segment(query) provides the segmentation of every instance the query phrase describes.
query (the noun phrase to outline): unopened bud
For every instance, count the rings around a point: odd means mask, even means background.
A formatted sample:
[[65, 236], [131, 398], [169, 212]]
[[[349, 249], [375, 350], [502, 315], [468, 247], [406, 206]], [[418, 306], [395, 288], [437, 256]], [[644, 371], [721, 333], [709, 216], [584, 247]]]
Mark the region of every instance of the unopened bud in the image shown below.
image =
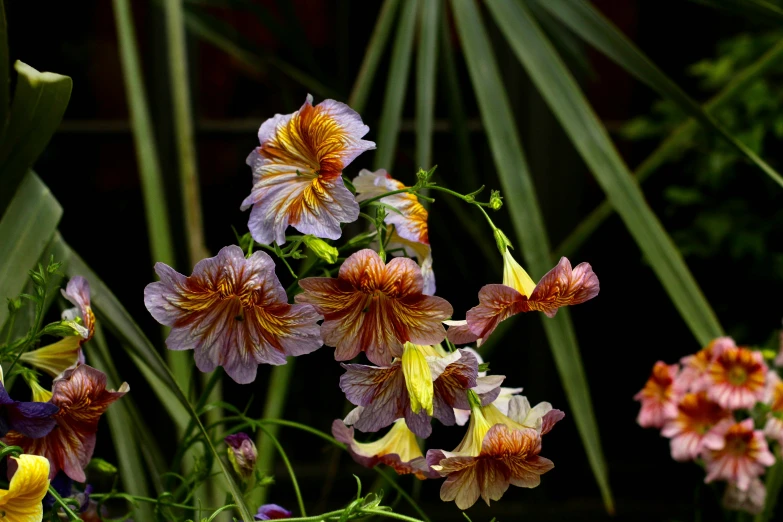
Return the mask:
[[16, 313], [22, 307], [22, 303], [21, 299], [17, 298], [15, 299], [11, 299], [9, 298], [7, 303], [9, 312], [12, 315]]
[[418, 171], [416, 175], [418, 184], [421, 185], [427, 184], [438, 166], [436, 166], [427, 171], [421, 168]]
[[500, 209], [503, 205], [502, 198], [499, 191], [495, 190], [492, 190], [490, 195], [489, 206], [491, 209], [496, 211]]
[[89, 461], [88, 470], [96, 471], [96, 472], [107, 475], [114, 475], [118, 473], [118, 468], [109, 462], [105, 460], [98, 458], [94, 458]]
[[504, 254], [509, 247], [511, 247], [511, 242], [505, 234], [499, 229], [495, 228], [493, 232], [496, 243], [499, 250], [501, 254]]
[[246, 433], [240, 432], [236, 434], [226, 436], [224, 440], [228, 446], [228, 457], [234, 470], [243, 480], [247, 480], [254, 475], [257, 456], [257, 449], [251, 438]]
[[313, 252], [318, 257], [333, 265], [337, 260], [339, 253], [337, 249], [323, 240], [310, 235], [305, 235], [303, 240], [309, 250]]

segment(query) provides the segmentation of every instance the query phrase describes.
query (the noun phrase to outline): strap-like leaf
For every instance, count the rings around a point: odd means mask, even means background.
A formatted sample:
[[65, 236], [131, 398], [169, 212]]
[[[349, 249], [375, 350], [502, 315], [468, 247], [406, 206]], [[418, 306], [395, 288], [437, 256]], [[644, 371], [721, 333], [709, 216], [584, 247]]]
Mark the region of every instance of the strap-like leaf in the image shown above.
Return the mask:
[[725, 128], [706, 112], [675, 83], [670, 79], [609, 21], [588, 2], [552, 2], [539, 0], [540, 4], [577, 34], [618, 64], [636, 78], [675, 103], [685, 112], [705, 127], [715, 132], [783, 188], [783, 177], [747, 146], [728, 132]]
[[415, 27], [416, 16], [418, 11], [418, 0], [403, 0], [402, 10], [392, 53], [382, 111], [378, 129], [377, 150], [374, 164], [376, 169], [382, 168], [392, 171], [405, 97], [407, 89]]
[[0, 135], [2, 137], [8, 115], [8, 111], [10, 103], [10, 80], [9, 76], [10, 70], [10, 61], [8, 43], [7, 25], [3, 0], [0, 0]]
[[681, 315], [700, 344], [704, 345], [722, 334], [722, 328], [685, 263], [680, 253], [647, 203], [639, 187], [614, 147], [608, 135], [574, 80], [546, 38], [530, 15], [525, 6], [512, 0], [489, 0], [487, 4], [503, 34], [541, 94], [561, 124], [638, 244]]
[[70, 98], [72, 83], [71, 78], [54, 73], [40, 72], [18, 60], [15, 65], [18, 76], [13, 100], [5, 129], [0, 128], [0, 203], [0, 217], [4, 213], [20, 183], [50, 140], [61, 120]]
[[763, 23], [779, 28], [781, 23], [783, 23], [783, 9], [777, 5], [765, 0], [691, 0], [697, 3], [726, 11], [726, 12], [739, 14], [755, 21]]
[[[479, 13], [473, 0], [451, 0], [458, 32], [462, 43], [470, 75], [493, 156], [501, 181], [509, 210], [526, 264], [534, 275], [542, 275], [551, 268], [549, 243], [532, 181], [523, 152], [501, 76]], [[574, 417], [585, 447], [588, 457], [608, 510], [613, 512], [613, 503], [606, 467], [586, 378], [568, 310], [561, 310], [553, 320], [542, 316], [544, 327], [559, 370], [570, 405], [570, 412]]]
[[432, 141], [435, 101], [437, 46], [441, 1], [437, 0], [420, 2], [419, 35], [417, 53], [416, 76], [416, 159], [418, 167], [428, 169], [432, 166]]

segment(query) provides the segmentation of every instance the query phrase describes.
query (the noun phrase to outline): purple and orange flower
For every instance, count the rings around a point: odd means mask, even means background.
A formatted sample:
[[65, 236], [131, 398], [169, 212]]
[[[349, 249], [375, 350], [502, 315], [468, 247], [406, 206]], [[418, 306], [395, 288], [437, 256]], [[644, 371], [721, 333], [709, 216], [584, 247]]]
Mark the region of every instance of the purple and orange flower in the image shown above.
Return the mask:
[[384, 464], [393, 468], [398, 475], [413, 474], [419, 479], [436, 478], [438, 474], [430, 469], [416, 439], [416, 435], [408, 428], [404, 419], [399, 419], [394, 422], [391, 429], [382, 437], [374, 442], [364, 443], [357, 442], [354, 437], [354, 428], [346, 426], [339, 418], [332, 423], [332, 434], [339, 441], [347, 445], [348, 450], [354, 461], [363, 466], [371, 468], [379, 464]]
[[679, 461], [695, 460], [705, 449], [718, 450], [723, 448], [726, 424], [733, 425], [734, 421], [730, 411], [726, 410], [716, 403], [708, 399], [706, 392], [685, 394], [677, 405], [677, 412], [675, 416], [666, 420], [661, 433], [663, 436], [671, 439], [671, 451], [673, 459]]
[[423, 279], [420, 269], [412, 259], [396, 258], [385, 264], [375, 251], [364, 249], [351, 255], [340, 268], [337, 278], [306, 278], [298, 281], [304, 292], [296, 296], [296, 302], [312, 305], [325, 319], [321, 327], [324, 343], [336, 348], [335, 359], [339, 361], [350, 360], [363, 351], [373, 364], [389, 366], [394, 358], [402, 356], [405, 341], [421, 345], [432, 345], [442, 342], [446, 333], [441, 323], [452, 314], [452, 306], [444, 299], [423, 294]]
[[54, 416], [56, 427], [43, 437], [34, 439], [16, 431], [9, 431], [4, 440], [6, 444], [20, 446], [24, 452], [46, 457], [51, 464], [50, 477], [54, 477], [58, 470], [63, 470], [73, 481], [85, 482], [84, 467], [88, 464], [93, 454], [99, 419], [109, 406], [130, 390], [126, 382], [116, 391], [106, 390], [106, 375], [98, 370], [86, 365], [80, 365], [73, 369], [66, 370], [61, 377], [54, 380], [53, 384], [51, 404], [60, 409]]
[[253, 238], [261, 244], [285, 243], [285, 230], [290, 225], [302, 233], [330, 239], [338, 239], [341, 235], [340, 223], [354, 222], [359, 217], [359, 206], [351, 192], [344, 185], [341, 172], [362, 152], [375, 148], [375, 143], [361, 139], [369, 130], [358, 114], [345, 104], [328, 99], [315, 106], [312, 105], [312, 96], [308, 95], [305, 102], [298, 111], [285, 115], [278, 114], [262, 123], [258, 133], [260, 146], [250, 153], [246, 162], [253, 170], [253, 187], [251, 193], [241, 204], [242, 211], [252, 207], [248, 227]]
[[468, 509], [481, 497], [489, 505], [491, 500], [499, 500], [510, 485], [532, 488], [540, 485], [540, 476], [555, 467], [550, 460], [540, 456], [541, 438], [564, 415], [557, 409], [541, 424], [541, 432], [522, 424], [523, 419], [515, 415], [522, 410], [514, 405], [517, 398], [512, 399], [509, 416], [504, 415], [493, 406], [481, 407], [475, 395], [471, 399], [471, 417], [467, 432], [461, 443], [453, 451], [431, 450], [427, 451], [427, 461], [432, 468], [447, 478], [441, 488], [440, 495], [443, 501], [454, 501], [460, 509]]
[[768, 369], [760, 352], [745, 348], [728, 346], [715, 356], [709, 366], [705, 378], [708, 385], [708, 397], [724, 408], [733, 410], [743, 408], [751, 409], [756, 403], [764, 399], [767, 373]]
[[694, 354], [681, 358], [682, 370], [678, 377], [678, 386], [693, 392], [697, 392], [705, 390], [710, 386], [707, 377], [708, 370], [713, 360], [728, 347], [737, 348], [734, 340], [730, 337], [722, 337], [712, 340], [705, 348]]
[[554, 317], [559, 307], [579, 304], [594, 298], [599, 292], [599, 280], [588, 263], [581, 263], [572, 269], [570, 262], [565, 257], [536, 284], [506, 249], [504, 253], [504, 269], [503, 284], [486, 284], [479, 292], [479, 305], [469, 310], [464, 323], [456, 322], [449, 328], [448, 339], [456, 344], [465, 344], [477, 341], [482, 344], [502, 321], [519, 313], [533, 311], [541, 311], [549, 317]]
[[3, 437], [12, 430], [32, 439], [46, 436], [55, 427], [56, 422], [53, 416], [58, 412], [58, 407], [52, 404], [37, 402], [22, 402], [13, 400], [7, 392], [2, 382], [0, 382], [0, 437]]
[[323, 345], [317, 321], [321, 318], [312, 306], [305, 304], [289, 304], [284, 290], [274, 272], [274, 262], [266, 253], [258, 251], [246, 259], [241, 249], [235, 245], [222, 248], [217, 256], [197, 262], [191, 276], [186, 277], [163, 263], [157, 263], [154, 268], [162, 281], [149, 284], [145, 289], [145, 306], [157, 321], [173, 329], [166, 340], [167, 348], [174, 350], [194, 350], [196, 365], [202, 372], [211, 372], [218, 366], [223, 366], [227, 374], [238, 383], [245, 384], [255, 380], [258, 364], [282, 365], [286, 363], [286, 357], [311, 353]]
[[[408, 257], [416, 257], [421, 268], [424, 281], [423, 293], [432, 296], [435, 292], [435, 280], [432, 268], [432, 256], [428, 231], [428, 212], [419, 201], [415, 194], [407, 192], [390, 195], [382, 198], [379, 202], [394, 208], [396, 212], [392, 211], [387, 213], [384, 221], [389, 227], [390, 236], [385, 250], [403, 249]], [[352, 182], [356, 190], [356, 198], [359, 203], [386, 193], [407, 188], [403, 183], [393, 178], [383, 169], [372, 172], [364, 168]]]
[[741, 491], [748, 491], [754, 478], [761, 476], [767, 468], [775, 463], [775, 458], [768, 448], [763, 432], [754, 429], [754, 420], [750, 418], [727, 427], [722, 435], [725, 442], [720, 450], [705, 450], [703, 454], [705, 460], [707, 473], [705, 482], [709, 483], [715, 480], [724, 480], [734, 484]]
[[657, 361], [654, 366], [650, 377], [642, 390], [635, 395], [634, 399], [641, 402], [642, 406], [637, 419], [638, 424], [643, 427], [662, 428], [667, 420], [675, 418], [678, 412], [677, 405], [682, 392], [676, 379], [679, 368], [678, 365], [668, 365], [661, 361]]

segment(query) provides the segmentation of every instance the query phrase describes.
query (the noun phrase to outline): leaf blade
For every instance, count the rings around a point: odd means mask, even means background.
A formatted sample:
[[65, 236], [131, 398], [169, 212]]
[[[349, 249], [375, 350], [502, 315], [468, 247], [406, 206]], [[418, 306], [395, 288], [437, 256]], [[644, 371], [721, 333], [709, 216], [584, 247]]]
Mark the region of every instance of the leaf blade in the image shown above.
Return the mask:
[[417, 166], [424, 169], [432, 168], [432, 145], [435, 101], [437, 49], [437, 39], [439, 26], [440, 8], [440, 0], [420, 2], [419, 36], [417, 52], [416, 75], [416, 156]]

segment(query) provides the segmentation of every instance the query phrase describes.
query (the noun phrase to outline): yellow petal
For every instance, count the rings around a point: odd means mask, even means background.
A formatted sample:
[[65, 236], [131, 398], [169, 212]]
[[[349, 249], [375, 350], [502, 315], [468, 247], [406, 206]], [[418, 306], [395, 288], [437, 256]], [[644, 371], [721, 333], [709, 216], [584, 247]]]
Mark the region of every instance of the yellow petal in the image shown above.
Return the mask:
[[536, 285], [524, 269], [516, 261], [507, 248], [503, 255], [504, 264], [503, 279], [503, 284], [516, 290], [526, 297], [530, 297]]
[[407, 342], [405, 344], [401, 363], [407, 389], [410, 397], [411, 407], [413, 413], [418, 414], [423, 408], [431, 417], [433, 413], [433, 406], [434, 388], [431, 371], [427, 362], [425, 355], [418, 345]]
[[82, 338], [78, 336], [69, 336], [45, 347], [22, 354], [20, 360], [44, 371], [53, 377], [57, 376], [65, 370], [76, 363], [79, 355], [79, 349]]
[[34, 455], [23, 454], [18, 457], [14, 457], [19, 467], [11, 479], [8, 490], [0, 490], [0, 520], [11, 522], [40, 522], [43, 516], [42, 499], [46, 495], [49, 485], [49, 478], [50, 464], [46, 458]]
[[52, 392], [42, 387], [39, 383], [34, 381], [30, 385], [32, 392], [32, 397], [33, 401], [38, 402], [49, 402], [53, 396]]
[[354, 447], [358, 454], [369, 457], [378, 457], [390, 454], [395, 454], [399, 455], [402, 462], [408, 462], [423, 455], [415, 436], [410, 430], [403, 419], [398, 419], [392, 426], [391, 430], [381, 438], [373, 442], [367, 443], [354, 442]]

